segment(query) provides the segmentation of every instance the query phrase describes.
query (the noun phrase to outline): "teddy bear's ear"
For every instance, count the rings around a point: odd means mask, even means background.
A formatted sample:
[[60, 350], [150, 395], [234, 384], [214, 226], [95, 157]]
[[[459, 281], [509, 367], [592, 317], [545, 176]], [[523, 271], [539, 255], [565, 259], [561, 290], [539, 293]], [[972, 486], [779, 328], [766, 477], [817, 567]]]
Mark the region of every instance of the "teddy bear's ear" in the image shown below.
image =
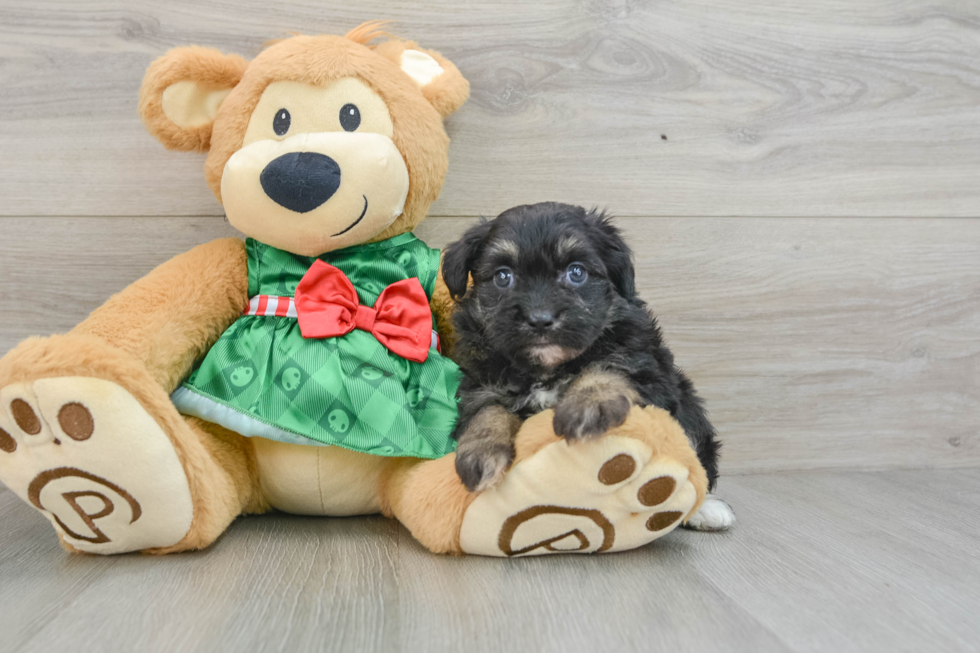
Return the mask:
[[194, 46], [177, 48], [169, 51], [150, 65], [144, 77], [140, 92], [139, 113], [147, 130], [168, 149], [205, 152], [209, 149], [213, 122], [221, 102], [239, 82], [248, 64], [245, 59], [237, 55], [228, 55], [214, 49]]
[[469, 84], [454, 64], [437, 52], [420, 48], [414, 42], [397, 40], [390, 40], [375, 47], [376, 52], [395, 62], [415, 83], [420, 89], [424, 96], [444, 118], [456, 111], [469, 98]]

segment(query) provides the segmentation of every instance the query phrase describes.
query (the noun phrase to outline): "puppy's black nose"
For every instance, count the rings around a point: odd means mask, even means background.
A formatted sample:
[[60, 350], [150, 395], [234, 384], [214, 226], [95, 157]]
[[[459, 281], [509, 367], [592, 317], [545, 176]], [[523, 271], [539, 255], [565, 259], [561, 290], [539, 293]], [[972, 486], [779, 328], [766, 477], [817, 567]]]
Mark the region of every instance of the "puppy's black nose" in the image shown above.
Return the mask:
[[313, 152], [293, 152], [281, 156], [268, 163], [260, 175], [260, 182], [267, 196], [278, 204], [290, 210], [300, 213], [308, 212], [320, 206], [332, 197], [339, 187], [341, 179], [341, 171], [339, 165], [329, 156]]
[[533, 328], [540, 331], [551, 327], [554, 323], [554, 319], [553, 315], [549, 310], [537, 309], [529, 312], [527, 316], [527, 323]]

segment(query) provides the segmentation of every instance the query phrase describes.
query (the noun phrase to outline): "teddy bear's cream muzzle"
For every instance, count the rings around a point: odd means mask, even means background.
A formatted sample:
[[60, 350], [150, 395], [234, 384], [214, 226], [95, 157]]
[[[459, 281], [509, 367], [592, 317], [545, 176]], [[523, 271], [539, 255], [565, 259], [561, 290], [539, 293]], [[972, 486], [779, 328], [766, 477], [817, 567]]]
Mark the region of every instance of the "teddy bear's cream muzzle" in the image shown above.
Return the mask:
[[281, 141], [266, 139], [253, 142], [236, 152], [225, 165], [221, 183], [221, 194], [228, 219], [237, 229], [266, 244], [302, 255], [313, 256], [367, 241], [390, 225], [402, 212], [409, 188], [409, 176], [405, 161], [389, 136], [374, 133], [320, 132], [297, 134]]

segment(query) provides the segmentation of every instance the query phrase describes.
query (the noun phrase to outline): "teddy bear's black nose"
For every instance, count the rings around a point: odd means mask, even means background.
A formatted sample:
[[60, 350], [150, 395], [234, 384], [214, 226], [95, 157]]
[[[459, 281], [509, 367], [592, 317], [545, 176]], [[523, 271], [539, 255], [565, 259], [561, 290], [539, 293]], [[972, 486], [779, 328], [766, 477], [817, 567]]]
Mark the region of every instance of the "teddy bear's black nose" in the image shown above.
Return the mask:
[[320, 206], [332, 197], [341, 184], [341, 170], [338, 164], [328, 156], [313, 152], [294, 152], [282, 155], [268, 163], [260, 175], [260, 182], [268, 197], [285, 208], [300, 213], [308, 212]]

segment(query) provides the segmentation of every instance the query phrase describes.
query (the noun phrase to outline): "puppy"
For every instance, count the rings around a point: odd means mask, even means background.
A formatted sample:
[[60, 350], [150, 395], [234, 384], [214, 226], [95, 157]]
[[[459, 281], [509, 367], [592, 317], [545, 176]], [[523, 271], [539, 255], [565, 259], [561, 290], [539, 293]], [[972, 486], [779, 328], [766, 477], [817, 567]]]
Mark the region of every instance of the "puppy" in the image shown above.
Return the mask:
[[[452, 351], [464, 374], [459, 391], [460, 413], [454, 436], [458, 439], [456, 470], [470, 491], [483, 490], [498, 481], [514, 460], [514, 438], [524, 418], [554, 407], [554, 432], [570, 441], [596, 437], [624, 422], [632, 405], [655, 405], [668, 411], [681, 424], [706, 471], [711, 490], [717, 478], [718, 438], [689, 379], [674, 365], [674, 357], [662, 339], [656, 320], [636, 293], [631, 252], [606, 214], [556, 202], [510, 208], [491, 221], [482, 221], [447, 248], [443, 262], [444, 281], [457, 303], [453, 318], [457, 338]], [[708, 502], [690, 522], [703, 530], [725, 528], [735, 519], [726, 503], [716, 500], [725, 510]]]

